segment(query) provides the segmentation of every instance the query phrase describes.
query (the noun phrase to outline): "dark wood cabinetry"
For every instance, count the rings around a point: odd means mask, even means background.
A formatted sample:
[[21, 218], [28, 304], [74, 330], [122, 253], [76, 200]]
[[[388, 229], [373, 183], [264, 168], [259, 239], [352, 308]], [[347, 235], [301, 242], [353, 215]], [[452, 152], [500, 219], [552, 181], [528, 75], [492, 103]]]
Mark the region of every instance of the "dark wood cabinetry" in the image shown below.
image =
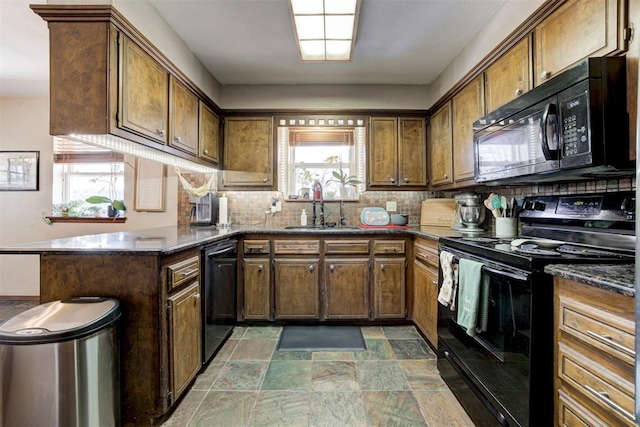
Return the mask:
[[199, 157], [217, 164], [219, 162], [220, 142], [220, 120], [213, 110], [204, 103], [200, 101], [199, 106]]
[[274, 278], [275, 300], [274, 310], [276, 319], [319, 319], [320, 315], [319, 296], [319, 258], [283, 258], [275, 257], [274, 262]]
[[531, 86], [531, 48], [530, 37], [526, 37], [490, 65], [484, 72], [485, 90], [485, 99], [486, 111], [490, 112], [494, 110], [530, 90]]
[[454, 183], [470, 180], [473, 180], [474, 174], [473, 122], [480, 118], [484, 113], [483, 82], [480, 76], [474, 79], [452, 98], [452, 137]]
[[393, 318], [404, 318], [406, 315], [405, 309], [406, 305], [405, 286], [406, 257], [376, 257], [374, 260], [373, 275], [374, 289], [374, 319]]
[[370, 315], [370, 286], [369, 277], [370, 265], [369, 258], [340, 258], [326, 257], [324, 261], [324, 308], [323, 313], [325, 319], [367, 319]]
[[431, 185], [435, 187], [452, 183], [453, 176], [452, 134], [452, 123], [451, 102], [447, 102], [434, 113], [431, 117], [429, 126], [430, 132], [429, 147], [429, 153]]
[[194, 155], [198, 155], [198, 133], [199, 117], [198, 113], [199, 103], [198, 97], [172, 76], [170, 79], [170, 123], [171, 135], [168, 142], [171, 146], [185, 151]]
[[253, 258], [245, 258], [242, 263], [243, 273], [242, 277], [244, 292], [243, 304], [241, 308], [240, 317], [247, 320], [269, 320], [271, 313], [271, 291], [270, 268], [270, 259], [261, 257]]
[[413, 285], [414, 290], [413, 309], [413, 319], [416, 325], [426, 337], [433, 347], [437, 349], [437, 319], [438, 309], [437, 305], [438, 287], [438, 270], [439, 266], [438, 245], [438, 241], [419, 238], [414, 242]]

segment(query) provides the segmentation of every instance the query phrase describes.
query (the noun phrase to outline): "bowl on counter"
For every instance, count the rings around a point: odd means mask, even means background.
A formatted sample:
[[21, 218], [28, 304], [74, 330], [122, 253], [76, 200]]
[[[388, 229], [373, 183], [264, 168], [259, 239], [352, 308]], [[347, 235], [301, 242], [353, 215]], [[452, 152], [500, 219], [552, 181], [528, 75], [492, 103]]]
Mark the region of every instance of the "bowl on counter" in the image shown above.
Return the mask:
[[408, 219], [409, 215], [407, 214], [391, 214], [390, 217], [391, 223], [394, 225], [398, 225], [403, 226], [408, 224]]

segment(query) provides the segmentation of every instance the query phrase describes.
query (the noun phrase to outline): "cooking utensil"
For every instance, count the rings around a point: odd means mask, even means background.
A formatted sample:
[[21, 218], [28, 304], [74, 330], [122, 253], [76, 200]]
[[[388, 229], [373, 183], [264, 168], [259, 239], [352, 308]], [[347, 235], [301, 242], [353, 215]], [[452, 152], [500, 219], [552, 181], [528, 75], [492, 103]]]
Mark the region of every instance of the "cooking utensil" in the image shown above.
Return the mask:
[[509, 212], [509, 216], [513, 218], [516, 218], [517, 216], [517, 202], [515, 198], [516, 197], [512, 197], [510, 203]]
[[508, 216], [507, 213], [507, 207], [508, 209], [507, 201], [505, 196], [500, 196], [500, 206], [502, 215], [500, 216], [504, 217]]
[[[496, 194], [495, 193], [491, 193], [488, 198], [486, 202], [485, 200], [485, 206], [487, 206], [492, 212], [495, 218], [496, 217], [500, 217], [501, 215], [500, 211], [499, 211], [501, 207], [500, 201], [500, 197]], [[486, 203], [488, 200], [488, 206]]]
[[485, 207], [489, 209], [495, 217], [498, 217], [499, 213], [497, 210], [493, 209], [492, 205], [489, 200], [490, 199], [486, 199], [484, 202]]

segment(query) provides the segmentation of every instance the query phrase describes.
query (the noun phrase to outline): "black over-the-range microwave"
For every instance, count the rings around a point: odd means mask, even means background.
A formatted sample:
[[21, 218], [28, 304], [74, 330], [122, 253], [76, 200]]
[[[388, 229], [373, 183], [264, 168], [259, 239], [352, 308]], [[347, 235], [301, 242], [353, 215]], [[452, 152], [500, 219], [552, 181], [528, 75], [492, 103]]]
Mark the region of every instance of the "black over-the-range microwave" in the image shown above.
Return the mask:
[[633, 173], [633, 162], [629, 160], [629, 117], [627, 112], [626, 67], [624, 57], [597, 57], [589, 58], [474, 122], [475, 181], [481, 183], [520, 183], [622, 176]]

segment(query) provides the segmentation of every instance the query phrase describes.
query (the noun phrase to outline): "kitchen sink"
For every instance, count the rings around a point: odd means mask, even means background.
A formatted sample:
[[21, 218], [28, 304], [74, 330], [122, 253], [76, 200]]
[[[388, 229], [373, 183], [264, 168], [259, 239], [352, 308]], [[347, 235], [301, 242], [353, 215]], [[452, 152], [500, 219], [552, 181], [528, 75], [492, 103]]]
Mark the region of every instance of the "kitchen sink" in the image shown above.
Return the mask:
[[340, 226], [342, 227], [335, 226], [331, 227], [325, 226], [287, 226], [283, 229], [290, 230], [310, 230], [308, 231], [317, 230], [323, 230], [321, 231], [329, 230], [333, 230], [337, 231], [344, 230], [357, 229], [360, 227], [354, 226]]

